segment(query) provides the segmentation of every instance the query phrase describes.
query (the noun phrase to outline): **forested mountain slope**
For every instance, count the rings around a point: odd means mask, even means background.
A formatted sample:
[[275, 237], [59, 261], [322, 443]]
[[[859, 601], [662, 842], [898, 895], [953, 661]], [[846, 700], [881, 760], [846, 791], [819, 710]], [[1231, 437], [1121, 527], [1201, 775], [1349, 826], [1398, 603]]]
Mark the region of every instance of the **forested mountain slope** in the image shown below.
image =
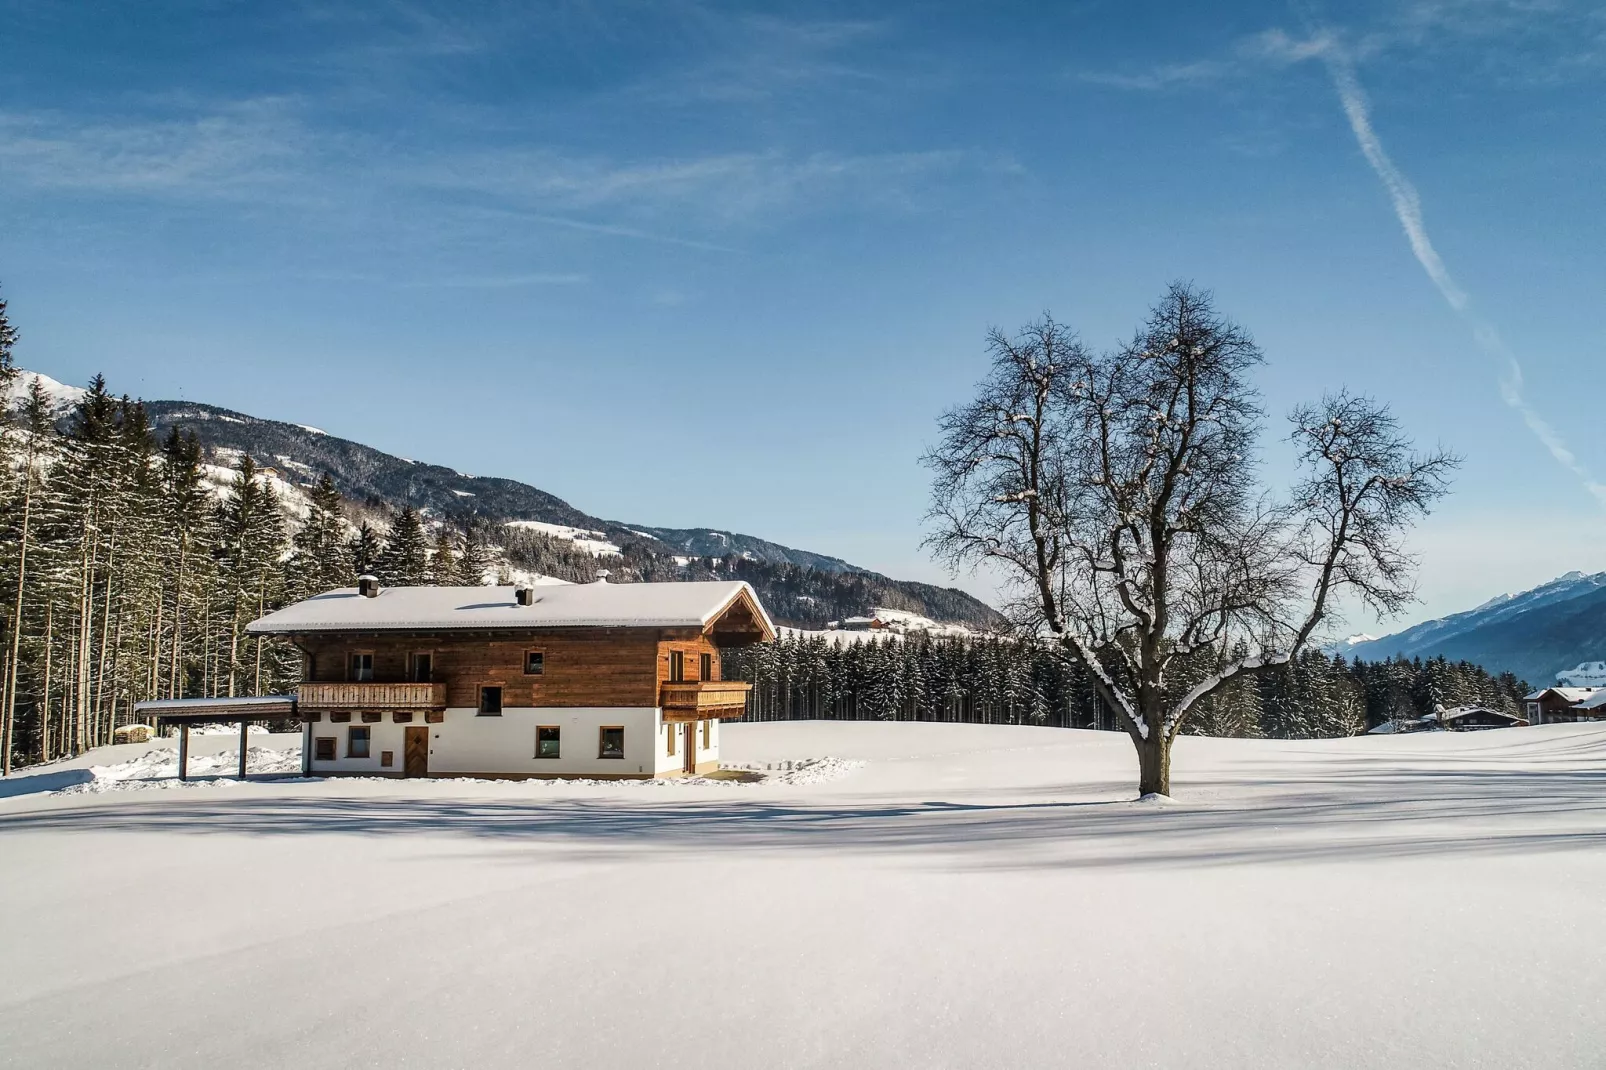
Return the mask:
[[[513, 565], [565, 579], [588, 579], [600, 564], [617, 571], [620, 579], [677, 579], [736, 574], [752, 582], [779, 621], [809, 627], [883, 606], [909, 610], [935, 619], [989, 629], [1001, 622], [994, 610], [962, 591], [885, 577], [842, 560], [735, 532], [707, 528], [675, 529], [600, 519], [549, 493], [515, 480], [473, 475], [397, 456], [303, 425], [271, 420], [195, 402], [155, 401], [145, 403], [158, 439], [174, 428], [194, 433], [215, 463], [226, 463], [243, 452], [292, 483], [307, 483], [327, 472], [343, 496], [356, 505], [394, 510], [409, 506], [432, 518], [484, 525], [503, 534], [491, 538], [508, 549]], [[532, 521], [553, 527], [507, 532], [508, 521]], [[614, 547], [619, 556], [597, 557], [591, 545]]]
[[1474, 661], [1494, 672], [1508, 671], [1540, 687], [1554, 682], [1556, 674], [1585, 661], [1606, 658], [1606, 574], [1573, 572], [1520, 594], [1501, 596], [1471, 610], [1417, 625], [1393, 635], [1350, 646], [1345, 653], [1371, 661], [1392, 656]]

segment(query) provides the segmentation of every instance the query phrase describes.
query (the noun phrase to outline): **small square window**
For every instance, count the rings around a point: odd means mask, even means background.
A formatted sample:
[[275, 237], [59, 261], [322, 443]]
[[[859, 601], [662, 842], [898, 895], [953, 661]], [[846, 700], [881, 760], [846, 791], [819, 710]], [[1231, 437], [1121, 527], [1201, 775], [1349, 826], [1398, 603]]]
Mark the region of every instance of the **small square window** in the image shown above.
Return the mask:
[[331, 736], [316, 737], [314, 756], [316, 761], [333, 761], [336, 757], [336, 738]]
[[444, 711], [437, 710], [425, 711], [425, 722], [431, 724], [436, 724], [443, 723], [444, 719]]
[[394, 752], [390, 750], [386, 750], [381, 752], [381, 761], [380, 763], [382, 767], [389, 767], [393, 765]]
[[351, 719], [351, 713], [348, 711], [338, 711], [330, 713], [330, 719], [331, 723], [348, 723]]
[[403, 711], [399, 710], [392, 713], [393, 722], [403, 724], [412, 722], [414, 715], [413, 711]]
[[366, 724], [371, 723], [379, 723], [383, 718], [382, 712], [378, 711], [363, 711], [361, 714], [361, 721]]
[[560, 755], [560, 726], [539, 726], [537, 730], [535, 759], [558, 759]]
[[480, 690], [479, 714], [484, 715], [500, 715], [502, 711], [502, 686], [484, 686]]
[[544, 675], [544, 651], [526, 651], [525, 675]]
[[620, 726], [605, 726], [600, 729], [599, 759], [624, 759], [624, 728]]
[[348, 729], [348, 744], [347, 753], [349, 758], [368, 758], [370, 754], [370, 729], [366, 726], [358, 726], [354, 725]]

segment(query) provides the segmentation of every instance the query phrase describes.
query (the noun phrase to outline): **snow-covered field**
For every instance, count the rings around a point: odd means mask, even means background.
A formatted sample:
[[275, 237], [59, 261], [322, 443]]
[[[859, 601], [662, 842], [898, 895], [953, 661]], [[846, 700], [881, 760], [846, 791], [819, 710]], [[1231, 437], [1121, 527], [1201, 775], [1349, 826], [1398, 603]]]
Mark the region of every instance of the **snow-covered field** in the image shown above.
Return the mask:
[[[753, 768], [752, 779], [695, 784], [544, 784], [354, 780], [204, 781], [178, 790], [58, 790], [165, 769], [160, 744], [124, 745], [0, 784], [0, 1067], [666, 1066], [1169, 1067], [1601, 1067], [1606, 1044], [1606, 727], [1564, 726], [1307, 742], [1184, 739], [1177, 750], [1174, 802], [1133, 803], [1131, 745], [1117, 735], [1003, 727], [802, 723], [728, 726], [721, 743], [727, 762]], [[228, 769], [236, 741], [219, 735], [194, 741], [198, 759]], [[293, 738], [252, 737], [254, 764], [293, 755]], [[825, 757], [830, 776], [787, 780], [785, 773]]]

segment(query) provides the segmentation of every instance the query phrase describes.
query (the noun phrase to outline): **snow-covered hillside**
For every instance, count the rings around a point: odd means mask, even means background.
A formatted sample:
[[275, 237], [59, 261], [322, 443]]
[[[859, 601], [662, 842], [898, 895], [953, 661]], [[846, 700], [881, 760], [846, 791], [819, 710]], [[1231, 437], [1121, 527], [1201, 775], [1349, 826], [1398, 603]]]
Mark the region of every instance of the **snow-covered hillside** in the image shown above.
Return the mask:
[[[0, 791], [6, 881], [0, 881], [0, 1065], [19, 1067], [236, 1067], [449, 1066], [542, 1067], [1096, 1067], [1102, 1070], [1396, 1070], [1409, 1067], [1597, 1068], [1606, 1042], [1606, 914], [1606, 795], [1591, 788], [1606, 757], [1606, 727], [1580, 725], [1315, 741], [1179, 739], [1173, 801], [1133, 802], [1133, 748], [1122, 734], [967, 725], [795, 722], [727, 727], [721, 745], [728, 763], [772, 767], [824, 757], [861, 765], [824, 781], [645, 785], [373, 780], [202, 783], [187, 789], [18, 794], [15, 776]], [[198, 745], [221, 767], [233, 741], [209, 736]], [[57, 785], [86, 776], [62, 765], [41, 774]]]
[[7, 391], [7, 402], [12, 412], [20, 410], [31, 393], [34, 381], [40, 383], [52, 402], [52, 415], [57, 418], [64, 415], [86, 395], [87, 391], [83, 388], [65, 385], [42, 373], [21, 369]]

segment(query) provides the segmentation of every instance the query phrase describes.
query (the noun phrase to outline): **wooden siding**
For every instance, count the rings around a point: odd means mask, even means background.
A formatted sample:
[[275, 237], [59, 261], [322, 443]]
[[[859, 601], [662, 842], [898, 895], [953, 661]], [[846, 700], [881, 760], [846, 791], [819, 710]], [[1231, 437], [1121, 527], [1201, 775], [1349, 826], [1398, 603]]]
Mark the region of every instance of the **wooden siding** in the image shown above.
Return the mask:
[[[650, 629], [578, 629], [544, 631], [520, 637], [452, 635], [302, 637], [300, 645], [307, 651], [314, 679], [309, 685], [374, 686], [345, 683], [351, 653], [372, 653], [375, 684], [443, 687], [443, 705], [450, 708], [477, 708], [481, 686], [501, 686], [503, 707], [651, 707], [658, 704], [658, 676], [654, 663], [659, 654], [658, 631]], [[411, 654], [431, 653], [433, 685], [407, 685]], [[525, 675], [526, 652], [534, 650], [545, 655], [542, 675]], [[688, 655], [689, 673], [696, 672], [696, 656]], [[662, 671], [667, 674], [666, 654]]]
[[302, 683], [298, 689], [298, 706], [312, 709], [418, 709], [443, 707], [445, 702], [445, 688], [443, 684], [402, 682], [398, 683], [314, 683]]

